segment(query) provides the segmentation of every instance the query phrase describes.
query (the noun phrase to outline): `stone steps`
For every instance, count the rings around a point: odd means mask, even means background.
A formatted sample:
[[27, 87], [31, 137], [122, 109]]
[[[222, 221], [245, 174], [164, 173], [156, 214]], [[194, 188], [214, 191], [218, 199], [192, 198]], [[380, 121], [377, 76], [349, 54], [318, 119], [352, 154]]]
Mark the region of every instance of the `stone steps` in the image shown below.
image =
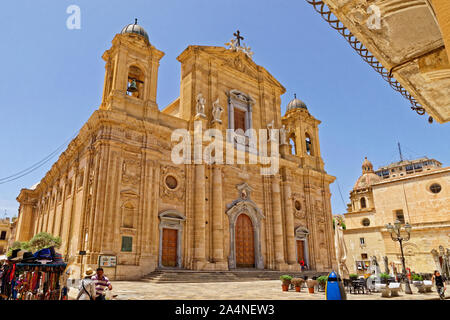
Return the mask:
[[141, 281], [155, 283], [200, 283], [223, 282], [243, 282], [252, 281], [279, 280], [280, 275], [288, 274], [294, 277], [306, 277], [311, 278], [314, 276], [326, 275], [328, 273], [312, 271], [296, 272], [263, 270], [257, 270], [253, 269], [247, 270], [219, 271], [199, 271], [176, 269], [158, 269], [153, 272], [145, 276]]

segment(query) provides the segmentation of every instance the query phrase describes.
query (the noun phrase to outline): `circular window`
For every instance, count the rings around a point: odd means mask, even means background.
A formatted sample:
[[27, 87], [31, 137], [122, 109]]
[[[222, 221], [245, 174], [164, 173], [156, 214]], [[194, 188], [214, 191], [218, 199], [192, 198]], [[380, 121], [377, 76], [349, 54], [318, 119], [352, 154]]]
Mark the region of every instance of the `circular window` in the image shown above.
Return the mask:
[[177, 187], [178, 183], [175, 177], [174, 177], [170, 175], [168, 176], [167, 176], [165, 180], [166, 186], [170, 189], [175, 189]]
[[369, 226], [370, 224], [370, 220], [368, 218], [364, 218], [362, 221], [362, 225], [365, 226]]
[[300, 201], [296, 200], [294, 204], [295, 205], [295, 209], [299, 211], [301, 210], [301, 205]]
[[436, 183], [434, 185], [433, 183], [430, 187], [430, 190], [431, 192], [436, 194], [440, 192], [441, 190], [441, 185], [440, 185]]

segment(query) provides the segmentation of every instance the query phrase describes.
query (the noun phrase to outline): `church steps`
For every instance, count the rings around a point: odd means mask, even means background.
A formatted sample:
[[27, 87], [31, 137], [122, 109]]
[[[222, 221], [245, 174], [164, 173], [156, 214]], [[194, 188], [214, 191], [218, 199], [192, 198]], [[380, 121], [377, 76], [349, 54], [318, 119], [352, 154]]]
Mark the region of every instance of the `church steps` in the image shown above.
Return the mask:
[[244, 270], [222, 271], [198, 271], [178, 269], [168, 269], [166, 270], [157, 270], [145, 276], [142, 281], [154, 283], [199, 283], [222, 282], [236, 282], [255, 281], [278, 280], [281, 275], [288, 274], [294, 277], [310, 277], [328, 274], [324, 272], [309, 271], [299, 272], [276, 271], [268, 270]]

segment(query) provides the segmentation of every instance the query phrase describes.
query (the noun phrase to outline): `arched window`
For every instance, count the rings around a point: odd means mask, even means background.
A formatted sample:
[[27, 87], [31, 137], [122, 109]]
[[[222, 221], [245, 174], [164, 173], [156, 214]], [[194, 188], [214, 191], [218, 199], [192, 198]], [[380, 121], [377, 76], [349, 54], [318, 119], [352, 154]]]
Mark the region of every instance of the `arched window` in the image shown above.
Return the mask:
[[367, 207], [366, 200], [364, 197], [360, 199], [360, 202], [361, 208], [365, 208]]
[[142, 99], [144, 95], [143, 89], [145, 88], [143, 87], [144, 81], [144, 74], [139, 68], [135, 66], [131, 66], [129, 69], [128, 78], [127, 91], [127, 95]]
[[293, 155], [297, 155], [297, 152], [295, 140], [295, 136], [293, 133], [289, 138], [289, 144], [291, 148], [290, 149], [290, 153]]
[[313, 155], [312, 140], [308, 133], [305, 134], [305, 138], [306, 150], [307, 154], [312, 156]]

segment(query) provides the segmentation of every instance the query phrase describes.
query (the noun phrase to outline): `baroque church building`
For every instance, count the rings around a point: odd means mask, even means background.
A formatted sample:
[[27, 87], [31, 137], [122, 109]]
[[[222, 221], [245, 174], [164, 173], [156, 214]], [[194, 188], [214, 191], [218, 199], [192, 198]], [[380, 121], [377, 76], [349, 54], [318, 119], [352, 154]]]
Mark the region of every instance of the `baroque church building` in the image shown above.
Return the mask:
[[[39, 232], [47, 232], [62, 238], [60, 251], [67, 260], [71, 259], [77, 274], [89, 267], [97, 267], [102, 256], [116, 257], [117, 266], [113, 269], [104, 268], [111, 279], [138, 279], [156, 269], [173, 268], [196, 270], [229, 270], [247, 268], [287, 271], [300, 271], [300, 260], [304, 262], [309, 270], [328, 271], [336, 266], [334, 247], [329, 185], [335, 178], [326, 173], [320, 151], [318, 128], [320, 122], [311, 115], [303, 102], [296, 98], [289, 103], [286, 114], [281, 116], [281, 96], [286, 90], [265, 68], [254, 63], [249, 48], [241, 46], [239, 33], [229, 48], [210, 46], [188, 46], [177, 59], [181, 64], [180, 96], [163, 109], [159, 110], [156, 97], [159, 62], [164, 54], [150, 43], [148, 33], [135, 22], [127, 26], [114, 37], [111, 48], [103, 54], [106, 72], [102, 102], [42, 180], [30, 189], [22, 189], [17, 199], [20, 204], [15, 241], [26, 241]], [[225, 134], [227, 129], [237, 130], [284, 129], [291, 144], [282, 143], [279, 149], [279, 170], [271, 175], [260, 174], [264, 164], [232, 164], [208, 163], [176, 164], [171, 159], [172, 150], [178, 142], [170, 139], [175, 129], [184, 129], [194, 137], [194, 122], [201, 122], [203, 129], [217, 129]], [[260, 151], [244, 149], [244, 159]], [[233, 139], [224, 143], [235, 149], [237, 142]]]

